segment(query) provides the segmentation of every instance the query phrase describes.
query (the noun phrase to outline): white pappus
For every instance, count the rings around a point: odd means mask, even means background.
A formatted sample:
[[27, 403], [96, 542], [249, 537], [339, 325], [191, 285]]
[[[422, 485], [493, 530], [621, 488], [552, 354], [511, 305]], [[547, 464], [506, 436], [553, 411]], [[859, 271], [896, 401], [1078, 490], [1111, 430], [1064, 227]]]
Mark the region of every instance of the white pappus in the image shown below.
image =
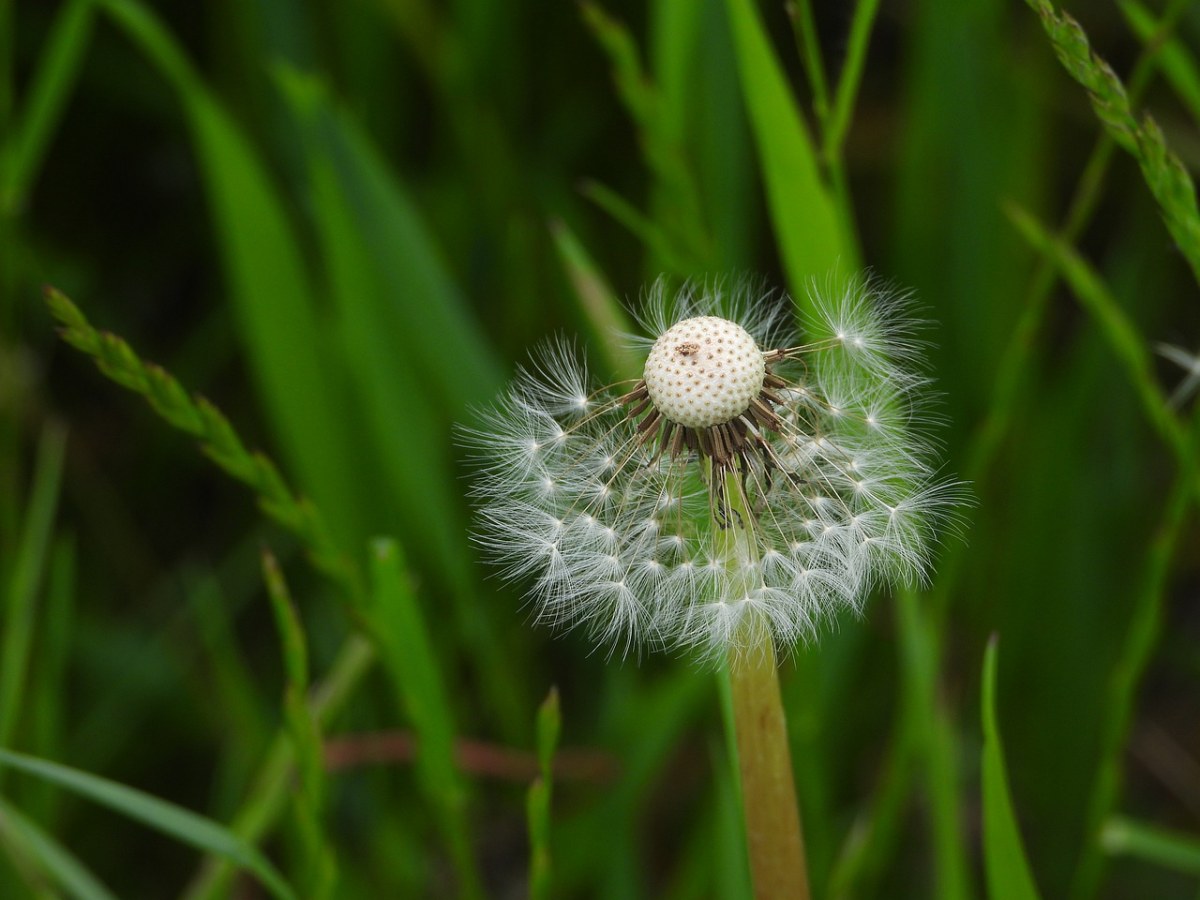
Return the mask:
[[480, 510], [476, 540], [510, 578], [527, 581], [538, 620], [558, 626], [580, 626], [608, 651], [690, 648], [711, 659], [736, 650], [750, 630], [767, 628], [779, 649], [813, 638], [821, 624], [845, 608], [858, 612], [873, 586], [923, 580], [929, 568], [931, 540], [961, 501], [961, 486], [938, 476], [919, 350], [902, 297], [860, 279], [834, 291], [812, 291], [804, 344], [794, 331], [795, 307], [786, 296], [757, 293], [748, 285], [692, 284], [672, 294], [660, 282], [651, 289], [637, 318], [645, 334], [631, 339], [647, 356], [641, 379], [596, 389], [575, 346], [559, 339], [542, 347], [493, 406], [480, 411], [474, 426], [460, 430], [480, 467], [472, 491]]

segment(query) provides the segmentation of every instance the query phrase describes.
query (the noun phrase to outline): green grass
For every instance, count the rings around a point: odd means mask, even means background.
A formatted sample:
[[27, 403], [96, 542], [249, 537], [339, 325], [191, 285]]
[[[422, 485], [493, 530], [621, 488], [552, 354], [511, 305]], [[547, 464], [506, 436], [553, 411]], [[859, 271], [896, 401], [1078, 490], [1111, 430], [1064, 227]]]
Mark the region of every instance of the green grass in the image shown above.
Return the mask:
[[720, 680], [683, 659], [603, 659], [581, 638], [530, 626], [520, 593], [497, 582], [471, 543], [466, 459], [452, 437], [542, 337], [578, 334], [597, 380], [635, 376], [642, 362], [616, 337], [651, 280], [752, 273], [798, 297], [833, 272], [865, 268], [915, 295], [942, 404], [948, 472], [972, 481], [963, 539], [946, 535], [931, 585], [873, 601], [785, 659], [781, 674], [815, 898], [1194, 898], [1200, 888], [1200, 798], [1175, 769], [1199, 764], [1193, 734], [1200, 684], [1193, 602], [1198, 415], [1169, 399], [1186, 374], [1154, 353], [1155, 344], [1200, 348], [1200, 231], [1192, 135], [1200, 121], [1200, 16], [1185, 0], [1122, 0], [1118, 5], [933, 1], [909, 6], [704, 0], [566, 3], [151, 4], [136, 0], [0, 3], [0, 895], [25, 896], [464, 896], [746, 898], [750, 895], [739, 795], [724, 730]]

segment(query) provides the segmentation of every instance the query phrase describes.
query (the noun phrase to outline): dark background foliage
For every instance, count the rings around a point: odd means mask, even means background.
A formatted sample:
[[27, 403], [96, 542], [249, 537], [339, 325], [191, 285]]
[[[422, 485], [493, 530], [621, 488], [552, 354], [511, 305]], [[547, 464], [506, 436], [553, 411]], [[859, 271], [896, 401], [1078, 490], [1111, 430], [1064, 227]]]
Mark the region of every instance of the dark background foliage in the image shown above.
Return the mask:
[[[303, 621], [316, 683], [361, 624], [345, 612], [344, 588], [304, 563], [304, 541], [259, 513], [250, 494], [57, 337], [38, 287], [55, 284], [89, 316], [220, 407], [249, 447], [264, 450], [325, 515], [336, 543], [367, 569], [369, 538], [391, 534], [404, 549], [462, 755], [471, 848], [489, 895], [521, 896], [528, 875], [524, 799], [532, 758], [506, 777], [490, 771], [497, 756], [534, 747], [534, 711], [552, 684], [561, 692], [564, 747], [550, 826], [555, 896], [740, 897], [747, 893], [714, 677], [682, 659], [602, 659], [582, 639], [529, 628], [520, 596], [491, 578], [469, 541], [464, 459], [450, 428], [493, 394], [529, 346], [553, 332], [582, 333], [598, 373], [614, 369], [602, 320], [655, 279], [752, 272], [800, 294], [777, 210], [762, 150], [788, 123], [753, 124], [746, 98], [763, 89], [733, 37], [739, 2], [435, 4], [421, 0], [9, 3], [0, 3], [0, 122], [4, 167], [0, 236], [0, 572], [9, 598], [0, 625], [10, 685], [0, 744], [112, 778], [228, 823], [243, 806], [283, 713], [284, 657], [258, 565], [263, 546], [279, 557]], [[989, 635], [999, 634], [999, 714], [1015, 808], [1043, 896], [1193, 897], [1200, 848], [1192, 837], [1190, 871], [1100, 847], [1099, 830], [1118, 815], [1136, 824], [1200, 835], [1196, 534], [1190, 511], [1173, 525], [1168, 498], [1191, 478], [1154, 429], [1144, 389], [1169, 395], [1185, 373], [1159, 358], [1141, 381], [1053, 247], [1013, 223], [1028, 210], [1093, 266], [1144, 354], [1159, 340], [1192, 349], [1200, 326], [1195, 282], [1134, 156], [1108, 140], [1082, 89], [1060, 66], [1036, 14], [1022, 3], [882, 2], [867, 41], [853, 33], [853, 4], [816, 4], [810, 14], [831, 87], [859, 48], [868, 50], [845, 140], [823, 158], [822, 173], [869, 268], [917, 297], [943, 402], [947, 469], [974, 481], [965, 541], [949, 538], [934, 588], [907, 603], [884, 596], [788, 660], [783, 673], [816, 896], [963, 897], [985, 893], [980, 825], [980, 664]], [[338, 857], [338, 896], [446, 895], [463, 882], [427, 771], [393, 746], [378, 761], [328, 767], [322, 842]], [[200, 863], [193, 850], [25, 775], [0, 771], [0, 794], [78, 856], [121, 897], [181, 892]], [[1151, 113], [1187, 170], [1197, 161], [1197, 102], [1189, 82], [1200, 17], [1174, 3], [1171, 50], [1137, 38], [1138, 5], [1075, 4], [1093, 47], [1129, 83], [1144, 69], [1134, 111]], [[324, 736], [361, 749], [365, 735], [422, 728], [394, 675], [377, 666], [354, 683]], [[758, 9], [810, 134], [829, 134], [796, 11], [768, 2]], [[260, 842], [288, 877], [305, 884], [306, 837], [290, 806]], [[0, 827], [0, 895], [32, 893], [46, 883], [9, 828]], [[51, 472], [58, 428], [67, 444], [44, 552], [38, 552], [36, 471]], [[312, 314], [312, 334], [295, 325], [297, 308]]]

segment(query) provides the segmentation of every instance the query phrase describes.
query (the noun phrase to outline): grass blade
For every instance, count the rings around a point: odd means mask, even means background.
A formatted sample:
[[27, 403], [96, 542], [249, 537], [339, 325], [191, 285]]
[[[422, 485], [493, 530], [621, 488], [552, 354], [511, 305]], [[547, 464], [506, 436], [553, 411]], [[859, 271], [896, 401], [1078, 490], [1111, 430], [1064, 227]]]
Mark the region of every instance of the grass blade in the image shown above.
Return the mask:
[[1185, 834], [1145, 824], [1123, 817], [1114, 817], [1105, 824], [1101, 838], [1104, 849], [1112, 855], [1126, 855], [1142, 859], [1182, 873], [1200, 875], [1200, 836]]
[[389, 539], [376, 539], [371, 547], [372, 601], [367, 618], [379, 640], [382, 661], [418, 737], [416, 768], [419, 782], [435, 810], [461, 880], [461, 891], [464, 896], [480, 896], [482, 890], [472, 852], [466, 816], [466, 790], [455, 762], [454, 741], [455, 732], [448, 693], [437, 665], [437, 657], [409, 577], [399, 545]]
[[879, 0], [859, 0], [856, 5], [847, 42], [845, 59], [834, 97], [832, 109], [825, 126], [822, 144], [822, 154], [828, 165], [840, 157], [860, 84], [872, 28], [879, 8]]
[[614, 292], [578, 238], [565, 222], [554, 218], [549, 227], [561, 263], [574, 289], [578, 304], [616, 378], [635, 377], [641, 372], [641, 362], [637, 355], [617, 335], [633, 331], [628, 315], [618, 300]]
[[375, 288], [361, 300], [381, 326], [393, 333], [397, 352], [405, 354], [413, 370], [438, 374], [425, 385], [451, 416], [456, 417], [468, 404], [492, 398], [504, 382], [503, 368], [417, 208], [402, 183], [390, 173], [386, 161], [357, 122], [344, 110], [338, 108], [319, 79], [290, 68], [277, 68], [277, 81], [297, 121], [307, 129], [305, 136], [311, 161], [328, 167], [329, 186], [352, 220], [355, 238], [365, 256], [366, 274]]
[[40, 54], [39, 65], [32, 78], [18, 127], [11, 132], [3, 149], [7, 156], [3, 170], [5, 181], [0, 187], [0, 209], [11, 212], [21, 208], [35, 179], [51, 138], [74, 87], [83, 57], [91, 38], [94, 8], [93, 0], [71, 0], [57, 15], [45, 48]]
[[936, 897], [963, 900], [971, 895], [965, 836], [963, 831], [956, 746], [953, 728], [938, 691], [938, 667], [940, 656], [936, 627], [928, 610], [922, 608], [921, 599], [913, 589], [905, 588], [896, 593], [902, 676], [902, 697], [906, 705], [905, 720], [922, 767], [928, 796], [930, 825], [936, 875]]
[[0, 766], [11, 768], [53, 783], [64, 789], [85, 797], [197, 849], [224, 857], [251, 872], [279, 900], [295, 900], [296, 895], [275, 868], [257, 849], [243, 841], [223, 826], [183, 808], [127, 786], [53, 762], [0, 749]]
[[802, 305], [811, 279], [824, 278], [834, 271], [848, 273], [858, 270], [857, 250], [840, 223], [833, 201], [820, 177], [815, 149], [798, 111], [785, 78], [752, 0], [728, 0], [727, 8], [737, 53], [739, 76], [756, 143], [775, 234], [793, 295]]
[[661, 259], [675, 258], [694, 268], [678, 272], [685, 275], [704, 268], [704, 261], [712, 257], [711, 240], [706, 230], [702, 206], [690, 165], [692, 161], [685, 152], [680, 133], [681, 119], [677, 105], [667, 105], [660, 89], [643, 69], [636, 45], [627, 28], [595, 3], [585, 1], [582, 6], [583, 18], [609, 57], [617, 90], [639, 132], [642, 152], [648, 166], [657, 179], [654, 218], [672, 254]]
[[997, 638], [993, 635], [988, 644], [984, 659], [982, 685], [982, 708], [984, 743], [981, 761], [981, 772], [983, 807], [983, 851], [989, 896], [998, 900], [1036, 900], [1039, 896], [1026, 857], [1011, 797], [995, 705], [997, 657]]
[[52, 425], [45, 430], [39, 445], [34, 481], [3, 610], [3, 635], [0, 639], [0, 747], [9, 746], [24, 706], [24, 689], [37, 609], [37, 603], [45, 573], [47, 553], [57, 505], [66, 441], [65, 429]]
[[34, 860], [42, 872], [60, 886], [68, 896], [81, 900], [116, 900], [115, 896], [68, 850], [31, 820], [0, 798], [0, 837]]
[[1138, 394], [1147, 417], [1176, 457], [1181, 469], [1200, 493], [1200, 469], [1194, 460], [1187, 434], [1158, 386], [1148, 345], [1092, 267], [1068, 245], [1054, 236], [1030, 214], [1014, 204], [1006, 208], [1010, 218], [1021, 234], [1037, 249], [1053, 262], [1082, 305], [1093, 318], [1125, 370], [1127, 378]]
[[344, 404], [330, 365], [328, 347], [298, 239], [263, 165], [233, 121], [199, 79], [174, 39], [146, 7], [132, 0], [97, 0], [147, 55], [176, 90], [191, 128], [194, 147], [208, 188], [214, 224], [241, 329], [264, 404], [284, 448], [290, 454], [300, 480], [325, 511], [336, 534], [357, 546], [369, 533], [360, 512], [371, 507], [358, 496], [352, 461], [355, 457], [344, 423]]
[[527, 792], [526, 805], [531, 854], [530, 871], [530, 900], [544, 900], [551, 896], [551, 861], [550, 838], [553, 762], [561, 726], [561, 715], [557, 688], [552, 688], [537, 714], [537, 752], [540, 774], [533, 782]]
[[383, 489], [390, 494], [384, 507], [395, 511], [382, 521], [389, 533], [393, 530], [451, 587], [455, 624], [472, 658], [477, 660], [490, 703], [502, 722], [514, 724], [524, 718], [510, 660], [502, 658], [491, 615], [480, 610], [469, 550], [461, 538], [467, 528], [462, 515], [462, 489], [451, 466], [450, 423], [464, 414], [468, 405], [493, 396], [500, 386], [500, 368], [411, 203], [364, 134], [344, 112], [336, 108], [320, 82], [292, 69], [279, 69], [276, 76], [301, 132], [310, 172], [316, 226], [351, 384], [364, 409], [367, 431], [373, 442]]
[[[431, 315], [420, 310], [454, 310], [459, 298], [438, 266], [414, 261], [434, 258], [433, 249], [383, 171], [345, 119], [334, 115], [320, 83], [293, 70], [281, 69], [277, 80], [300, 127], [310, 171], [316, 226], [344, 350], [356, 394], [360, 398], [393, 503], [399, 507], [395, 523], [422, 522], [404, 536], [435, 561], [446, 582], [453, 583], [469, 565], [459, 537], [465, 528], [456, 513], [455, 479], [448, 465], [448, 417], [492, 393], [499, 383], [495, 361], [469, 327], [448, 327], [445, 314]], [[378, 202], [364, 199], [391, 195], [389, 228], [381, 229]], [[438, 378], [420, 377], [433, 371]]]
[[322, 826], [326, 784], [321, 735], [316, 715], [306, 702], [309, 686], [308, 649], [303, 627], [278, 563], [273, 555], [264, 550], [262, 557], [263, 572], [279, 635], [286, 676], [284, 699], [284, 720], [294, 748], [298, 774], [295, 796], [296, 818], [303, 846], [301, 880], [314, 900], [332, 896], [336, 879], [336, 862], [330, 841]]
[[1167, 15], [1160, 20], [1148, 9], [1136, 0], [1118, 0], [1118, 5], [1131, 27], [1150, 52], [1156, 52], [1158, 56], [1158, 66], [1196, 122], [1200, 123], [1200, 73], [1192, 56], [1178, 39], [1171, 37], [1164, 38], [1163, 30], [1166, 24]]
[[[269, 832], [284, 811], [293, 780], [295, 767], [295, 749], [286, 727], [271, 744], [247, 798], [234, 818], [231, 831], [247, 844], [256, 842]], [[345, 641], [328, 675], [318, 686], [308, 701], [319, 728], [326, 728], [337, 712], [343, 708], [374, 662], [376, 655], [372, 645], [356, 634]], [[205, 861], [184, 896], [190, 900], [205, 898], [223, 898], [229, 896], [232, 865], [225, 859], [210, 859]]]

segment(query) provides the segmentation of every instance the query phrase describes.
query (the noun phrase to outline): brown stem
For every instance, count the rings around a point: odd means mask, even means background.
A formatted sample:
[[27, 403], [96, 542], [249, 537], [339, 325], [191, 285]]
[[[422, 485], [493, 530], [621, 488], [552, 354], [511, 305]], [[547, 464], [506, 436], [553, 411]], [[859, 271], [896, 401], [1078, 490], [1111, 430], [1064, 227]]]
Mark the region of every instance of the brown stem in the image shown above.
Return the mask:
[[781, 700], [772, 637], [767, 629], [758, 627], [754, 636], [730, 654], [730, 678], [747, 839], [755, 897], [759, 900], [806, 900], [810, 898], [800, 818], [793, 778], [784, 711]]

